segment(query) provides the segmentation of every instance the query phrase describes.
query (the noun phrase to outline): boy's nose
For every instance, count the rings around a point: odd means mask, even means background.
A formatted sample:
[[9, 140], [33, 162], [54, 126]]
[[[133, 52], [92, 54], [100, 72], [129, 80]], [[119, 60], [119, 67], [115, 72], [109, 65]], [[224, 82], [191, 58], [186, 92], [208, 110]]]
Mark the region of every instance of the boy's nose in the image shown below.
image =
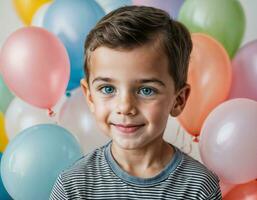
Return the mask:
[[121, 95], [118, 99], [116, 110], [117, 114], [127, 115], [131, 115], [133, 116], [137, 114], [137, 112], [136, 103], [134, 98], [133, 95], [129, 94], [125, 94]]

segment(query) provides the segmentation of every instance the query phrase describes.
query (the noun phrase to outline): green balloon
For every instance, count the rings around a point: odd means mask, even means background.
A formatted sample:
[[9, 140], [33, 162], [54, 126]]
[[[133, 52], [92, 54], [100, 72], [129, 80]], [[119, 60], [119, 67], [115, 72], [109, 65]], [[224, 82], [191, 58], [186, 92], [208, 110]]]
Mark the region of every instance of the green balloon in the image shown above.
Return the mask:
[[8, 106], [11, 101], [14, 97], [14, 96], [9, 90], [5, 84], [0, 74], [0, 112], [1, 110], [4, 114], [5, 113]]
[[241, 43], [244, 34], [245, 28], [245, 16], [243, 8], [238, 0], [186, 0], [182, 6], [179, 13], [178, 20], [184, 24], [191, 32], [201, 32], [210, 35], [220, 42], [224, 46], [228, 53], [231, 59], [234, 56]]

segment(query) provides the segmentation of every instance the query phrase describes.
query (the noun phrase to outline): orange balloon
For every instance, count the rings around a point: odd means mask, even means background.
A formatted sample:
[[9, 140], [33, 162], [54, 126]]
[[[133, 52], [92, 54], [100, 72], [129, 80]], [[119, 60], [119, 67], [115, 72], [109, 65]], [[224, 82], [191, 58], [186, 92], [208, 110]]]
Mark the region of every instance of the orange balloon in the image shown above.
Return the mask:
[[193, 48], [189, 65], [188, 76], [188, 82], [191, 86], [191, 92], [184, 110], [178, 118], [179, 122], [188, 133], [196, 137], [200, 135], [200, 131], [204, 121], [208, 115], [216, 106], [225, 101], [227, 97], [230, 90], [232, 77], [232, 69], [230, 60], [228, 54], [220, 43], [211, 37], [205, 34], [200, 33], [192, 34]]
[[251, 182], [244, 184], [242, 184], [238, 185], [231, 190], [225, 197], [224, 200], [257, 200], [257, 181], [251, 181]]
[[227, 192], [228, 194], [236, 185], [231, 183], [227, 183], [222, 180], [221, 179], [219, 183], [222, 195], [223, 199], [226, 194], [227, 196]]

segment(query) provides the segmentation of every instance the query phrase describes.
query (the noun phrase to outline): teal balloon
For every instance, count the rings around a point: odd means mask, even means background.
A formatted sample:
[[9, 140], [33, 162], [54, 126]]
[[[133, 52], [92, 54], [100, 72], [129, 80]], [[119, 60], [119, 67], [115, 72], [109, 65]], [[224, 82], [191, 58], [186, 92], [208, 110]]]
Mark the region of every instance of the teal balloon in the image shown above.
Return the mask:
[[84, 44], [86, 37], [89, 32], [96, 24], [105, 14], [102, 8], [93, 0], [57, 0], [52, 3], [49, 7], [45, 15], [43, 22], [43, 27], [49, 31], [55, 34], [62, 42], [65, 46], [69, 56], [71, 68], [70, 79], [68, 83], [67, 92], [80, 86], [80, 81], [84, 76], [84, 72], [83, 68], [84, 64]]
[[14, 97], [14, 96], [10, 91], [4, 82], [2, 77], [1, 76], [0, 74], [0, 112], [1, 110], [4, 114], [5, 113], [11, 101]]
[[52, 188], [60, 172], [70, 166], [77, 160], [82, 157], [82, 150], [75, 138], [65, 129], [59, 126], [51, 124], [41, 124], [26, 129], [17, 135], [8, 145], [2, 157], [1, 172], [3, 182], [6, 189], [13, 199], [18, 200], [44, 200], [49, 199]]
[[202, 32], [212, 36], [217, 40], [224, 46], [228, 53], [231, 59], [235, 55], [241, 43], [245, 30], [245, 25], [246, 23], [244, 11], [239, 1], [235, 0], [186, 0], [182, 6], [179, 13], [178, 20], [184, 24], [191, 32]]
[[[10, 196], [7, 192], [3, 184], [1, 176], [1, 171], [0, 173], [0, 199], [3, 200], [12, 200], [12, 198]], [[2, 153], [0, 153], [0, 165], [1, 167], [1, 163]]]

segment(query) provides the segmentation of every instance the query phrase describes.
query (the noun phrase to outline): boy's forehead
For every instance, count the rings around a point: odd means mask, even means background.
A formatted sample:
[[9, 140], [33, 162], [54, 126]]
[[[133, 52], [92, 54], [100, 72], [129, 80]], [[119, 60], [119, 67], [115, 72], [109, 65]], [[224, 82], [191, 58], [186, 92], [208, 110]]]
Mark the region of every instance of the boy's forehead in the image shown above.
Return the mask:
[[102, 46], [103, 47], [98, 47], [95, 51], [91, 52], [91, 56], [90, 61], [91, 70], [95, 69], [99, 69], [103, 68], [107, 70], [109, 69], [114, 70], [112, 69], [121, 70], [129, 70], [151, 72], [156, 72], [156, 73], [164, 71], [166, 72], [168, 71], [169, 63], [166, 55], [155, 48], [148, 45], [144, 45], [142, 46], [136, 47], [132, 49], [114, 49]]
[[104, 78], [108, 78], [105, 80], [117, 80], [120, 82], [137, 82], [140, 80], [161, 80], [169, 84], [173, 81], [169, 73], [168, 68], [168, 60], [165, 55], [157, 52], [153, 48], [149, 47], [140, 47], [128, 50], [124, 49], [113, 49], [106, 47], [99, 47], [91, 54], [90, 73], [90, 82], [99, 77]]

